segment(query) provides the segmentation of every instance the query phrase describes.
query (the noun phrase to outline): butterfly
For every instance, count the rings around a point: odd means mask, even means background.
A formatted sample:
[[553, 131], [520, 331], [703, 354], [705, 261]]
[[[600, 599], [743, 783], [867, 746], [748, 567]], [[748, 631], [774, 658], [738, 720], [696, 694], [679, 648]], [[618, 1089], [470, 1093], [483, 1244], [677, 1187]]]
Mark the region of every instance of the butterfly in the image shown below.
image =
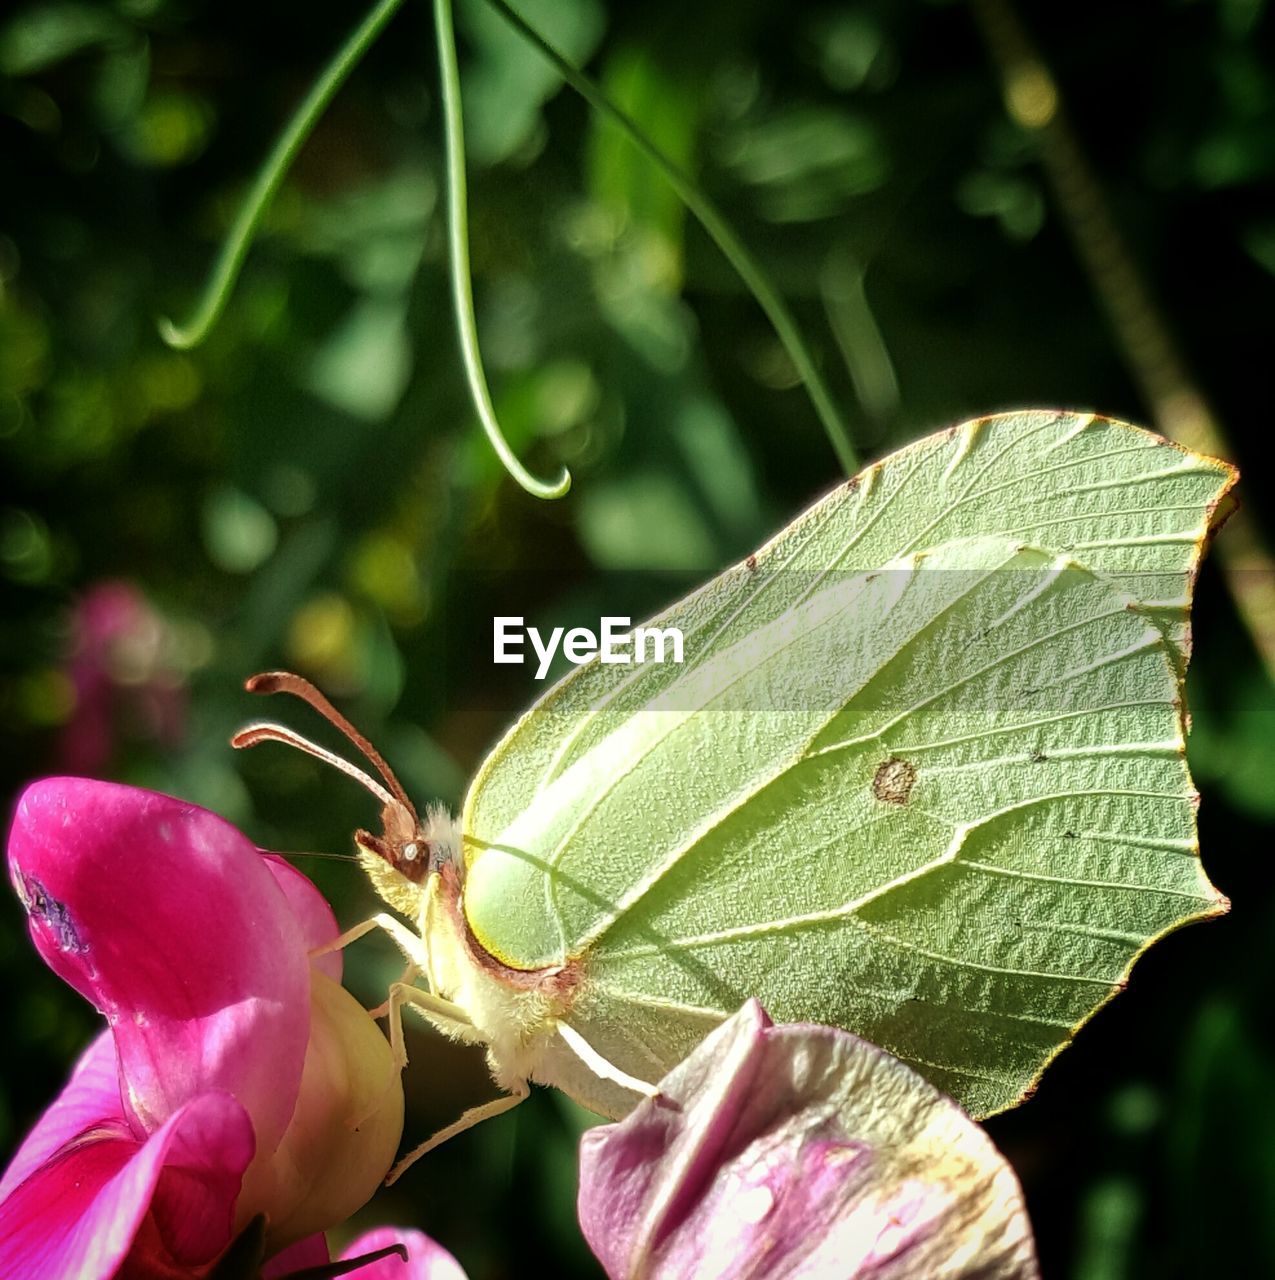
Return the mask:
[[382, 831], [355, 833], [361, 861], [390, 911], [348, 933], [387, 929], [412, 966], [390, 993], [391, 1035], [402, 1062], [401, 1008], [412, 1005], [447, 1035], [483, 1044], [501, 1097], [468, 1112], [402, 1162], [526, 1097], [530, 1081], [556, 1086], [599, 1115], [621, 1117], [746, 997], [757, 997], [775, 1019], [841, 1025], [895, 1054], [980, 1117], [1016, 1104], [1089, 1015], [1124, 986], [1131, 964], [1153, 939], [1227, 907], [1200, 865], [1181, 687], [1190, 648], [1189, 607], [1200, 556], [1238, 474], [1228, 464], [1192, 453], [1139, 428], [1089, 415], [1029, 410], [970, 421], [906, 446], [838, 487], [750, 555], [651, 621], [685, 635], [682, 664], [579, 665], [505, 733], [478, 771], [457, 821], [437, 807], [420, 813], [373, 746], [306, 680], [283, 672], [254, 676], [250, 690], [296, 694], [326, 716], [372, 764], [375, 777], [274, 723], [249, 726], [234, 742], [287, 741], [356, 777], [382, 802]]

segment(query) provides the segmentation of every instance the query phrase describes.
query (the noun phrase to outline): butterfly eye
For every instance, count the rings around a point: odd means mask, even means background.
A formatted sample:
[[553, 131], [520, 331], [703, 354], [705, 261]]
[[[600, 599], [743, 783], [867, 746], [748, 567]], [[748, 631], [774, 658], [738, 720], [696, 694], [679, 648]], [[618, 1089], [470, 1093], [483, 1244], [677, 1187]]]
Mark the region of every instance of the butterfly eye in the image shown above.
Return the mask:
[[417, 839], [410, 839], [387, 845], [394, 855], [388, 860], [393, 868], [400, 874], [414, 883], [421, 883], [431, 870], [430, 864], [431, 846], [428, 841]]

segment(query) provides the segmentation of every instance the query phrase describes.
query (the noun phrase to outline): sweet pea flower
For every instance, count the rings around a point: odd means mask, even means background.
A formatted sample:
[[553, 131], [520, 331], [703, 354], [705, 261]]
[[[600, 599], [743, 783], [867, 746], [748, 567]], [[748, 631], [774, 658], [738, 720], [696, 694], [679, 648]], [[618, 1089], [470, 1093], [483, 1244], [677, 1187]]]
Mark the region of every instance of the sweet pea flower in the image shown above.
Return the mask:
[[[750, 1001], [659, 1083], [659, 1097], [641, 1103], [624, 1121], [588, 1130], [581, 1141], [579, 1216], [586, 1239], [612, 1280], [1016, 1280], [1039, 1280], [1034, 1245], [1016, 1177], [982, 1130], [952, 1101], [888, 1053], [840, 1029], [808, 1025], [774, 1026], [757, 1001]], [[358, 1260], [397, 1245], [405, 1256], [384, 1256], [358, 1265], [358, 1280], [465, 1280], [453, 1256], [419, 1232], [382, 1227], [353, 1241], [341, 1258]]]
[[174, 748], [184, 737], [186, 714], [186, 688], [175, 627], [154, 608], [136, 585], [124, 580], [102, 580], [90, 586], [75, 604], [71, 618], [73, 646], [64, 669], [74, 695], [74, 705], [57, 743], [58, 768], [95, 775], [107, 768], [122, 743], [132, 738]]
[[46, 963], [104, 1014], [108, 1025], [83, 1055], [64, 1089], [22, 1144], [0, 1183], [0, 1275], [38, 1280], [188, 1277], [204, 1273], [247, 1223], [265, 1215], [264, 1253], [294, 1259], [327, 1255], [319, 1234], [368, 1200], [390, 1165], [401, 1134], [403, 1097], [389, 1047], [373, 1020], [340, 985], [340, 955], [309, 956], [338, 933], [331, 910], [311, 882], [281, 859], [260, 853], [236, 828], [210, 812], [169, 797], [108, 783], [61, 777], [32, 784], [19, 800], [8, 845], [10, 877], [29, 916], [29, 934]]
[[660, 1082], [660, 1097], [642, 1102], [624, 1121], [586, 1131], [581, 1146], [579, 1213], [584, 1234], [612, 1280], [791, 1280], [830, 1277], [847, 1280], [1038, 1280], [1034, 1245], [1016, 1177], [983, 1131], [951, 1100], [886, 1052], [839, 1029], [807, 1025], [774, 1026], [756, 1001], [750, 1001]]

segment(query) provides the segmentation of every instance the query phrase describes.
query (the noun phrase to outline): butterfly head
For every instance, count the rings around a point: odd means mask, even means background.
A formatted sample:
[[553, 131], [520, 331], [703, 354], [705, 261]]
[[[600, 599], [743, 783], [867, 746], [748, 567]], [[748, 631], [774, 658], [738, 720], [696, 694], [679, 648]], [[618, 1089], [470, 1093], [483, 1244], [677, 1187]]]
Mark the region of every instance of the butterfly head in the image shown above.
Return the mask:
[[279, 723], [262, 722], [248, 726], [231, 737], [232, 746], [243, 749], [267, 741], [281, 742], [306, 752], [355, 779], [381, 802], [381, 833], [360, 829], [353, 834], [361, 860], [381, 895], [394, 906], [414, 915], [421, 887], [431, 874], [456, 863], [456, 826], [443, 808], [430, 807], [423, 822], [411, 800], [380, 753], [308, 680], [289, 672], [265, 672], [246, 680], [247, 691], [260, 694], [288, 692], [309, 704], [345, 735], [373, 766], [376, 777]]
[[378, 859], [390, 869], [413, 884], [420, 884], [431, 874], [441, 871], [444, 866], [454, 863], [456, 842], [455, 825], [447, 811], [440, 806], [431, 806], [422, 821], [414, 811], [395, 805], [384, 807], [382, 814], [383, 831], [379, 836], [362, 828], [354, 833], [354, 840], [361, 853]]

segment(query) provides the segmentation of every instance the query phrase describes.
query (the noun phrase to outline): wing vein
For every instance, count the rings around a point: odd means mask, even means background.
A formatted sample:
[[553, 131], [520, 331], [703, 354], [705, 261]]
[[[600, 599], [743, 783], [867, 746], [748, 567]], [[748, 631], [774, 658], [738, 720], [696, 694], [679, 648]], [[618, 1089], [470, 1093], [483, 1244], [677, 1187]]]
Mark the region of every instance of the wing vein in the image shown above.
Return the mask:
[[[728, 805], [714, 813], [703, 823], [648, 875], [617, 903], [614, 911], [598, 920], [576, 945], [581, 949], [592, 946], [666, 876], [707, 835], [760, 793], [805, 760], [815, 758], [808, 752], [809, 738], [806, 749], [786, 762], [779, 762], [770, 774], [734, 797]], [[884, 667], [972, 593], [983, 580], [981, 576], [944, 605], [940, 613], [928, 619], [894, 653], [884, 657], [879, 665], [863, 679], [863, 685], [869, 684]], [[559, 843], [550, 862], [553, 866], [561, 856], [566, 843], [584, 821], [582, 817]], [[827, 718], [813, 726], [810, 737], [816, 737], [821, 729], [848, 704], [843, 703], [841, 707], [830, 710]], [[919, 570], [913, 568], [913, 577], [890, 605], [890, 611], [898, 607]], [[636, 759], [609, 784], [611, 789], [638, 764]], [[819, 624], [826, 625], [838, 615], [834, 614]], [[603, 797], [599, 798], [585, 816], [592, 812]], [[666, 738], [681, 724], [670, 727]], [[714, 700], [722, 694], [723, 690], [714, 695]]]
[[906, 754], [910, 757], [921, 752], [985, 740], [986, 738], [1013, 734], [1078, 718], [1088, 718], [1104, 712], [1153, 706], [1164, 706], [1164, 699], [1147, 699], [1108, 703], [1095, 707], [1040, 717], [1007, 726], [982, 730], [978, 732], [929, 742], [896, 744], [891, 749], [898, 754]]
[[1122, 882], [1085, 879], [1032, 872], [985, 863], [973, 859], [961, 858], [956, 865], [999, 876], [1070, 887], [1120, 890], [1138, 892], [1152, 892], [1193, 902], [1206, 903], [1210, 900], [1199, 895], [1180, 890], [1137, 882]]
[[[991, 662], [904, 709], [873, 732], [819, 748], [813, 755], [819, 756], [854, 747], [879, 739], [890, 730], [926, 707], [1011, 661], [1061, 636], [1112, 617], [1126, 616], [1127, 611], [1123, 605], [1104, 613], [1091, 615], [1034, 639], [1019, 648], [1000, 654]], [[1149, 627], [1146, 636], [1134, 644], [1077, 668], [1041, 687], [1053, 687], [1073, 675], [1083, 674], [1109, 662], [1116, 661], [1159, 643], [1163, 638]], [[889, 661], [904, 653], [917, 637], [913, 636], [891, 655]], [[926, 624], [928, 628], [937, 618]]]

